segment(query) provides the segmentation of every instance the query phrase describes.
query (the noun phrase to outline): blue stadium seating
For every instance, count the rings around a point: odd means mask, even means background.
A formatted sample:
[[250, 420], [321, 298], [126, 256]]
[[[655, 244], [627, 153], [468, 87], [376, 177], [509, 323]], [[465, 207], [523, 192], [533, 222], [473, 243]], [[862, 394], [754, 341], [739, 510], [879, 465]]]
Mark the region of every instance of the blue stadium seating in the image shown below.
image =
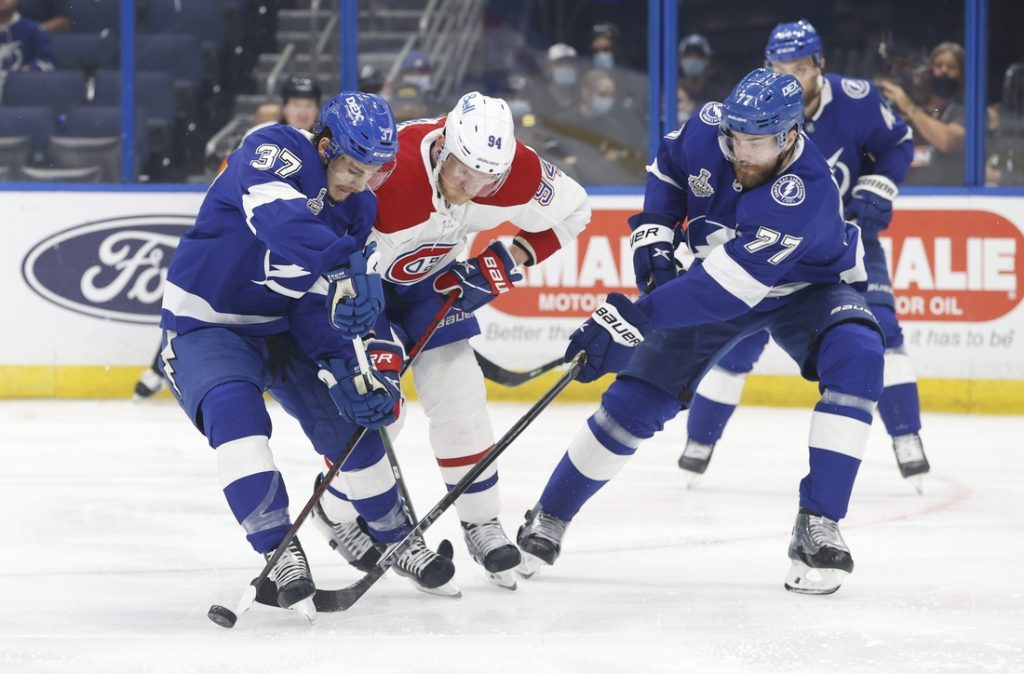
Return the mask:
[[85, 102], [85, 75], [80, 71], [19, 72], [9, 73], [4, 89], [3, 104], [13, 106], [32, 106], [39, 105], [51, 107], [56, 115], [65, 114], [71, 107]]
[[120, 28], [120, 0], [75, 0], [70, 7], [70, 16], [72, 24], [71, 31], [78, 33], [88, 33], [112, 35], [118, 35]]
[[63, 70], [78, 69], [88, 71], [94, 71], [99, 68], [113, 68], [117, 66], [119, 53], [116, 39], [113, 35], [103, 36], [96, 34], [62, 33], [53, 33], [51, 38], [56, 68]]
[[151, 33], [180, 33], [198, 36], [205, 42], [217, 45], [223, 40], [224, 30], [224, 8], [221, 3], [208, 0], [149, 0], [146, 6], [145, 23], [147, 31]]
[[45, 106], [5, 106], [0, 106], [0, 136], [13, 136], [28, 135], [32, 137], [31, 149], [41, 157], [46, 147], [47, 139], [52, 133], [54, 129], [54, 115], [52, 110]]
[[176, 80], [188, 81], [193, 87], [198, 87], [202, 76], [200, 40], [193, 35], [173, 34], [138, 35], [136, 42], [136, 67], [140, 70], [169, 70]]

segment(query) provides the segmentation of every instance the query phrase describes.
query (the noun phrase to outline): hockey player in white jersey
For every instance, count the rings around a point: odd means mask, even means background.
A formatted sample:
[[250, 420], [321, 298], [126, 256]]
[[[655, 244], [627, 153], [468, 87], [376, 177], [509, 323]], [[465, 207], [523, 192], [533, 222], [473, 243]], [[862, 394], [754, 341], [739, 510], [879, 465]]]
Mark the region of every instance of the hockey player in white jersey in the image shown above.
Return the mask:
[[[519, 267], [540, 263], [578, 235], [590, 221], [589, 199], [581, 186], [515, 139], [512, 116], [505, 101], [472, 92], [462, 97], [446, 117], [411, 121], [399, 127], [400, 148], [395, 172], [378, 192], [378, 214], [369, 240], [377, 243], [385, 286], [387, 315], [394, 330], [409, 346], [438, 311], [446, 293], [459, 292], [461, 296], [412, 368], [416, 390], [429, 420], [430, 441], [444, 480], [450, 489], [495, 441], [487, 411], [484, 379], [467, 339], [481, 332], [473, 312], [511, 289], [522, 277]], [[503, 531], [500, 519], [497, 467], [485, 472], [455, 503], [470, 553], [497, 585], [515, 589], [513, 569], [521, 562], [520, 552]], [[485, 232], [509, 221], [521, 229], [509, 246], [496, 239], [478, 256], [457, 263], [471, 233]], [[337, 525], [354, 515], [332, 487], [321, 501], [322, 514]], [[339, 539], [334, 542], [341, 553], [348, 542]]]

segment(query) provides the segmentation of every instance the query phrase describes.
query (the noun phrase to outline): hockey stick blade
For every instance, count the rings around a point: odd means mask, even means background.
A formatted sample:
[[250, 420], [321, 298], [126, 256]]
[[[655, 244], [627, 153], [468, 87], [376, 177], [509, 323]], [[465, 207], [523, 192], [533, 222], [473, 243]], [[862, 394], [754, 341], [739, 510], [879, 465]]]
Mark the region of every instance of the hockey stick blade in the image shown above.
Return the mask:
[[531, 370], [523, 372], [508, 370], [491, 361], [474, 349], [475, 356], [485, 378], [500, 385], [508, 387], [515, 387], [523, 384], [563, 364], [563, 358], [558, 358]]
[[420, 521], [402, 540], [390, 546], [377, 563], [362, 579], [347, 587], [336, 590], [318, 590], [314, 599], [318, 612], [334, 612], [347, 610], [359, 600], [384, 574], [397, 560], [399, 554], [409, 542], [429, 528], [480, 475], [495, 462], [500, 455], [575, 378], [585, 363], [586, 353], [581, 350], [571, 362], [569, 368], [559, 379], [487, 452], [463, 477]]

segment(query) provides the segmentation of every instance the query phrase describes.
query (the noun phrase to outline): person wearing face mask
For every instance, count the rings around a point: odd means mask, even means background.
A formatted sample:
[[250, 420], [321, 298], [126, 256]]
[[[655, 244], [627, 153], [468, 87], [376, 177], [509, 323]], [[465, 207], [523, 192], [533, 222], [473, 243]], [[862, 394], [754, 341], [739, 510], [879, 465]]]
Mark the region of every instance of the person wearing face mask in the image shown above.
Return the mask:
[[531, 87], [528, 97], [532, 104], [535, 112], [558, 117], [567, 114], [575, 108], [578, 102], [579, 76], [579, 68], [576, 49], [566, 43], [555, 43], [547, 49], [546, 81], [543, 85]]
[[679, 73], [677, 97], [677, 108], [678, 124], [684, 123], [695, 111], [700, 109], [706, 102], [722, 100], [728, 92], [721, 89], [713, 78], [713, 69], [711, 61], [712, 51], [708, 40], [702, 35], [694, 33], [683, 38], [679, 45]]
[[593, 67], [611, 71], [616, 65], [615, 53], [618, 35], [618, 26], [608, 23], [593, 25], [593, 35], [591, 46]]
[[[884, 387], [877, 408], [891, 438], [899, 472], [919, 489], [922, 478], [930, 469], [920, 437], [921, 421], [917, 384], [896, 315], [890, 277], [878, 233], [887, 228], [892, 217], [892, 203], [909, 168], [913, 152], [912, 134], [904, 123], [896, 117], [868, 81], [824, 73], [825, 63], [822, 39], [811, 24], [804, 20], [776, 25], [765, 48], [765, 59], [770, 69], [796, 77], [802, 87], [805, 118], [804, 130], [828, 161], [838, 184], [845, 217], [859, 226], [868, 276], [865, 297], [886, 338]], [[745, 380], [768, 341], [768, 332], [760, 332], [737, 343], [702, 379], [693, 398], [687, 422], [687, 441], [678, 466], [696, 475], [704, 473], [731, 414], [739, 402]]]
[[958, 43], [944, 42], [934, 48], [929, 58], [919, 103], [914, 101], [903, 88], [891, 80], [883, 78], [876, 80], [876, 85], [913, 129], [915, 144], [914, 161], [906, 182], [916, 184], [941, 185], [961, 184], [964, 177], [963, 151], [965, 136], [965, 114], [962, 97], [964, 82], [965, 51]]

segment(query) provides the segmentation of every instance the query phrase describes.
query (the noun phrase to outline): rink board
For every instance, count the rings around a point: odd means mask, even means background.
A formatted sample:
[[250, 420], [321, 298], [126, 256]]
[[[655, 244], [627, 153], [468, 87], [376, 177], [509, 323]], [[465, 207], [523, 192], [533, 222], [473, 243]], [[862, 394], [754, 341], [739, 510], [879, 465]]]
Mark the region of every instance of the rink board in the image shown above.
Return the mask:
[[[164, 278], [179, 235], [189, 226], [203, 198], [200, 192], [69, 191], [65, 192], [5, 192], [1, 273], [9, 327], [0, 336], [0, 397], [120, 397], [128, 395], [141, 368], [152, 358], [158, 338], [157, 322]], [[1003, 412], [1024, 412], [1024, 312], [1019, 303], [1024, 274], [1024, 196], [900, 196], [893, 225], [884, 238], [907, 346], [920, 382], [925, 409]], [[563, 352], [567, 335], [612, 290], [635, 296], [624, 218], [642, 207], [642, 196], [594, 196], [592, 223], [580, 238], [541, 265], [529, 269], [520, 287], [479, 312], [483, 333], [473, 341], [479, 352], [508, 369], [525, 370], [550, 360]], [[770, 345], [749, 380], [744, 399], [751, 404], [804, 405], [815, 398], [814, 386], [799, 379], [796, 368], [776, 346]], [[492, 387], [493, 397], [532, 400], [554, 379], [553, 374], [512, 390]], [[574, 387], [565, 394], [577, 400], [595, 400], [604, 386]], [[507, 224], [493, 234], [510, 237], [515, 229]], [[474, 251], [489, 243], [489, 235], [471, 243]]]

